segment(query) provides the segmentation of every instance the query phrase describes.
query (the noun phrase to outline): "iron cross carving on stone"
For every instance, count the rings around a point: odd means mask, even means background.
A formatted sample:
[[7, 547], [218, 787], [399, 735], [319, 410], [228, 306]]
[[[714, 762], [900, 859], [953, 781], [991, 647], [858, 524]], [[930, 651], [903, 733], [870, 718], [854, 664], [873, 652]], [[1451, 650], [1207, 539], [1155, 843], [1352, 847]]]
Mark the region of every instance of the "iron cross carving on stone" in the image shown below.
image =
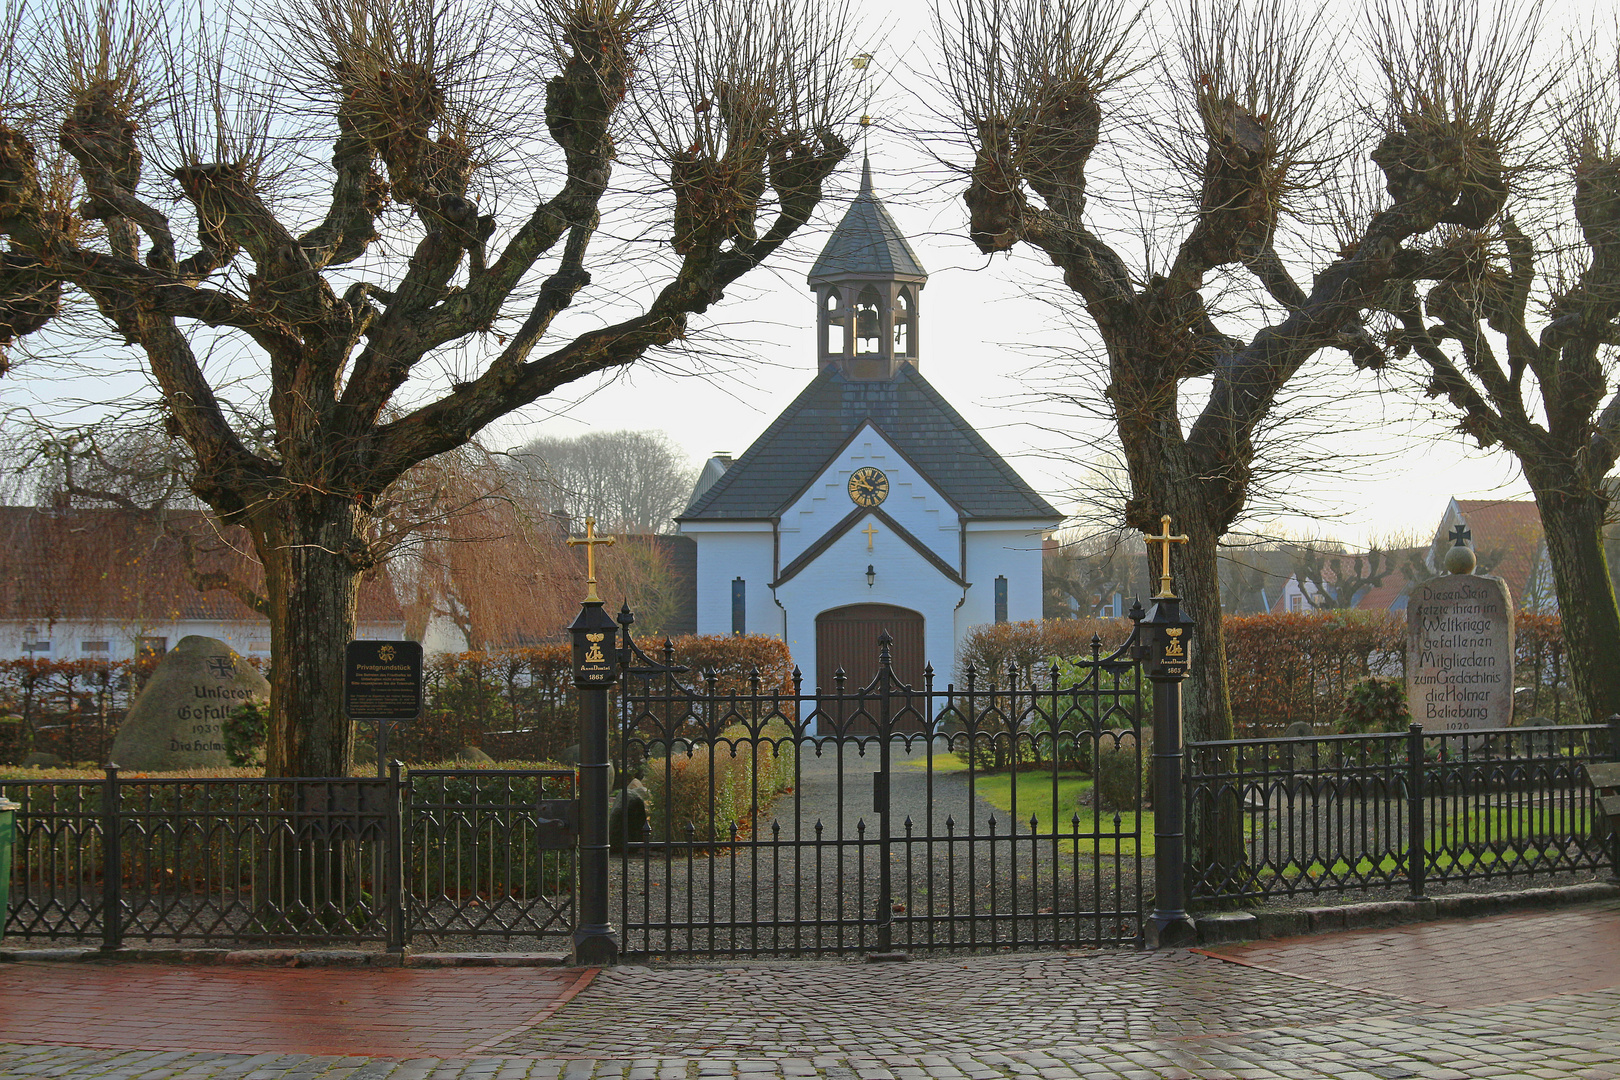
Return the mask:
[[1159, 591], [1154, 595], [1154, 599], [1173, 597], [1170, 563], [1170, 545], [1174, 543], [1189, 543], [1189, 537], [1185, 535], [1171, 535], [1170, 530], [1171, 516], [1166, 514], [1161, 517], [1162, 534], [1156, 536], [1150, 533], [1145, 533], [1145, 542], [1151, 545], [1157, 543], [1162, 545], [1162, 572], [1160, 578]]
[[587, 561], [587, 593], [585, 601], [601, 601], [597, 591], [597, 581], [594, 565], [594, 549], [596, 545], [603, 544], [611, 546], [616, 541], [611, 537], [598, 537], [595, 533], [595, 517], [586, 517], [586, 535], [582, 538], [569, 538], [566, 542], [569, 547], [584, 545], [586, 549]]
[[1448, 536], [1454, 547], [1471, 546], [1472, 537], [1469, 528], [1463, 524], [1458, 524], [1451, 531]]

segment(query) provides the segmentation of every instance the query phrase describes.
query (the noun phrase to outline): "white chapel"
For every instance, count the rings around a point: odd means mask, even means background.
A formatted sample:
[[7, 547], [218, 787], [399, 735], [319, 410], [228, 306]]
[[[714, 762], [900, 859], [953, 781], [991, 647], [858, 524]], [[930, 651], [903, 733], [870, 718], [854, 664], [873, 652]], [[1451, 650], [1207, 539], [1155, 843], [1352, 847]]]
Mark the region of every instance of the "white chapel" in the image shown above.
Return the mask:
[[835, 671], [843, 669], [851, 689], [866, 684], [877, 671], [877, 638], [886, 630], [893, 640], [895, 674], [919, 686], [925, 664], [932, 664], [939, 686], [950, 680], [959, 641], [978, 623], [1039, 618], [1042, 612], [1042, 541], [1063, 516], [1029, 486], [920, 374], [920, 295], [928, 276], [873, 189], [868, 164], [857, 196], [807, 276], [818, 311], [818, 375], [735, 461], [720, 455], [708, 460], [678, 526], [696, 545], [697, 632], [704, 634], [763, 633], [785, 639], [807, 688], [832, 688]]

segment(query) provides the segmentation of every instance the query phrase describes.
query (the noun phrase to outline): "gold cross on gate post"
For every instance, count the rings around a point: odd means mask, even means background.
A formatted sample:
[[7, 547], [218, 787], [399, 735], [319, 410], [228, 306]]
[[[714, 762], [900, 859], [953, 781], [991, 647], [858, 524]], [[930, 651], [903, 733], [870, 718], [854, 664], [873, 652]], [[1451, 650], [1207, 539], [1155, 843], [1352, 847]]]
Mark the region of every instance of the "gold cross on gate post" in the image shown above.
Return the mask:
[[860, 531], [867, 536], [868, 542], [868, 552], [874, 551], [873, 544], [873, 539], [877, 532], [874, 526], [869, 524], [867, 528]]
[[597, 583], [594, 566], [594, 549], [596, 545], [603, 544], [611, 546], [616, 541], [611, 537], [598, 537], [595, 533], [595, 517], [586, 517], [586, 535], [582, 538], [568, 538], [565, 543], [571, 547], [583, 545], [586, 547], [587, 561], [587, 580], [588, 590], [585, 601], [601, 601], [596, 589]]
[[1152, 599], [1170, 598], [1174, 596], [1172, 589], [1172, 578], [1170, 568], [1170, 544], [1175, 543], [1189, 543], [1189, 537], [1185, 535], [1170, 535], [1171, 516], [1166, 514], [1161, 517], [1162, 536], [1144, 532], [1147, 544], [1162, 543], [1162, 572], [1160, 578], [1159, 590]]

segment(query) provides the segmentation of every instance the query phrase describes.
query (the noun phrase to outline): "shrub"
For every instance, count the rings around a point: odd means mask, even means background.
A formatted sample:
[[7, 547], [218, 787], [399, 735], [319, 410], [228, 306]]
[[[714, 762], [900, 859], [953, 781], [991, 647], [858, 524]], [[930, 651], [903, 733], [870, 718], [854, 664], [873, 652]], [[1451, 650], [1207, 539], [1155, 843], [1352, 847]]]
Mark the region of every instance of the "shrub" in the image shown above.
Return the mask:
[[[443, 655], [430, 660], [424, 675], [427, 704], [423, 721], [395, 727], [394, 751], [411, 761], [449, 758], [465, 746], [480, 747], [495, 757], [558, 760], [577, 742], [578, 702], [573, 684], [570, 646], [561, 643], [534, 647]], [[674, 664], [689, 669], [677, 679], [701, 693], [708, 693], [712, 672], [714, 693], [753, 693], [756, 670], [759, 692], [792, 692], [792, 664], [788, 648], [781, 640], [764, 636], [687, 635], [670, 640], [667, 655], [663, 643], [645, 648], [658, 663], [670, 656]]]
[[1230, 699], [1238, 738], [1279, 734], [1290, 722], [1302, 721], [1316, 725], [1337, 718], [1351, 684], [1370, 675], [1404, 676], [1405, 620], [1389, 612], [1336, 611], [1293, 614], [1230, 616], [1224, 620]]
[[969, 629], [956, 659], [956, 681], [965, 684], [969, 666], [974, 669], [976, 683], [1004, 683], [1009, 666], [1026, 671], [1050, 664], [1052, 658], [1078, 659], [1093, 656], [1092, 639], [1097, 638], [1101, 655], [1106, 656], [1129, 637], [1133, 626], [1128, 619], [1087, 619], [1034, 620], [979, 625]]
[[1346, 695], [1339, 725], [1340, 732], [1358, 734], [1406, 731], [1411, 721], [1404, 680], [1388, 677], [1370, 676], [1355, 683]]
[[726, 729], [718, 741], [688, 744], [687, 750], [647, 760], [643, 780], [649, 792], [649, 826], [654, 840], [681, 842], [727, 843], [734, 825], [742, 838], [765, 821], [765, 815], [777, 796], [792, 784], [796, 751], [790, 727], [775, 720], [764, 727], [758, 740], [751, 739], [747, 728], [739, 724]]
[[232, 766], [243, 767], [262, 762], [268, 734], [269, 708], [267, 703], [251, 700], [236, 707], [222, 723], [222, 736], [227, 758]]
[[[993, 770], [1029, 763], [1038, 765], [1050, 761], [1054, 754], [1066, 765], [1077, 768], [1089, 767], [1093, 738], [1078, 736], [1105, 730], [1131, 729], [1137, 725], [1144, 693], [1135, 676], [1088, 666], [1095, 657], [1109, 655], [1118, 642], [1092, 650], [1090, 634], [1084, 636], [1085, 650], [1077, 654], [1051, 654], [1038, 658], [1032, 668], [1017, 669], [1018, 687], [1027, 688], [1032, 680], [1039, 687], [1080, 688], [1087, 692], [1036, 699], [1033, 714], [1028, 713], [1029, 697], [997, 693], [998, 687], [1010, 684], [1012, 676], [1008, 671], [993, 679], [975, 680], [981, 717], [970, 747], [959, 741], [977, 769]], [[1050, 620], [1048, 626], [1074, 626], [1087, 620]], [[1028, 628], [1040, 625], [1031, 623], [999, 625]], [[1062, 640], [1046, 636], [1046, 644], [1063, 644]], [[1079, 634], [1069, 644], [1078, 643]]]
[[1144, 741], [1139, 761], [1134, 737], [1124, 736], [1117, 741], [1106, 739], [1101, 741], [1095, 761], [1093, 797], [1097, 812], [1137, 811], [1140, 797], [1143, 806], [1151, 805], [1152, 779], [1151, 745]]

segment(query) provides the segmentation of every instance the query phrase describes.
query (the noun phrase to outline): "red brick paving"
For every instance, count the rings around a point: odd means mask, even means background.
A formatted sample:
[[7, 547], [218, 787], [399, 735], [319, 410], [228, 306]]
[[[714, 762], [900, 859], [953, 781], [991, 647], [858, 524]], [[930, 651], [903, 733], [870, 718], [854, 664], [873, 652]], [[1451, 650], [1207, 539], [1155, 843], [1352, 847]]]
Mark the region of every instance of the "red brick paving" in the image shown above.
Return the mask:
[[0, 1040], [25, 1043], [160, 1050], [204, 1050], [406, 1057], [470, 1055], [548, 1016], [591, 981], [596, 969], [512, 968], [351, 970], [330, 968], [172, 967], [147, 964], [79, 964], [24, 962], [0, 966]]
[[1555, 911], [1525, 912], [1468, 920], [1452, 920], [1217, 947], [1200, 951], [1219, 958], [1348, 988], [1398, 995], [1421, 1003], [1456, 1006], [1478, 1006], [1522, 1001], [1620, 986], [1620, 904]]

